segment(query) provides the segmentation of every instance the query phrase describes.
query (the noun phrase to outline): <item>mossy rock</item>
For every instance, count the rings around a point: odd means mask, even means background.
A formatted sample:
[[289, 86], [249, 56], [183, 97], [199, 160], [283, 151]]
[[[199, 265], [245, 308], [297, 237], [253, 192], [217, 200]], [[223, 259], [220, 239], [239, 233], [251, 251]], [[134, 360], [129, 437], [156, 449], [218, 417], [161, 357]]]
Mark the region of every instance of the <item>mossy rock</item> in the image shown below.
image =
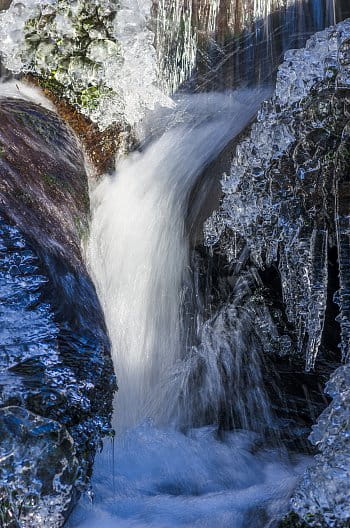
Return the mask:
[[[110, 127], [103, 131], [99, 130], [98, 126], [79, 111], [79, 106], [72, 105], [65, 96], [64, 87], [55, 81], [32, 75], [26, 75], [24, 80], [30, 84], [37, 86], [42, 89], [46, 97], [52, 101], [59, 115], [73, 130], [81, 142], [85, 150], [87, 157], [96, 171], [96, 175], [100, 175], [114, 168], [114, 157], [125, 150], [131, 150], [135, 142], [130, 132], [120, 125], [115, 125]], [[82, 91], [80, 95], [81, 98], [80, 105], [93, 107], [97, 100], [98, 93], [98, 88], [91, 87], [86, 90]]]

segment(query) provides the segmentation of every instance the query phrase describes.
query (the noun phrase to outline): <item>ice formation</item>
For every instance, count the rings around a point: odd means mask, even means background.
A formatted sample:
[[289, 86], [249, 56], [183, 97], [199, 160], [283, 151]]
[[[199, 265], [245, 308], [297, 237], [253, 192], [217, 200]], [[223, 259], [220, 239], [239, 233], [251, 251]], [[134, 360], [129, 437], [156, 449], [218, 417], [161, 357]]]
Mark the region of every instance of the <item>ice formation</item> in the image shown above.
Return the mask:
[[134, 0], [109, 0], [85, 2], [80, 0], [72, 2], [65, 0], [23, 0], [23, 2], [14, 1], [9, 9], [0, 15], [0, 48], [6, 67], [14, 73], [30, 73], [44, 78], [50, 88], [60, 96], [64, 96], [103, 129], [116, 122], [135, 123], [142, 117], [145, 109], [152, 108], [158, 103], [169, 104], [168, 100], [156, 86], [157, 76], [157, 65], [155, 49], [153, 45], [154, 35], [148, 28], [151, 5], [149, 0], [141, 2]]
[[[346, 245], [341, 244], [341, 237], [346, 235], [348, 218], [345, 211], [342, 217], [339, 209], [342, 196], [336, 193], [332, 208], [337, 208], [334, 223], [330, 227], [325, 212], [326, 198], [322, 193], [322, 175], [326, 181], [326, 171], [321, 166], [319, 157], [325, 153], [326, 147], [316, 155], [310, 149], [316, 145], [310, 144], [308, 153], [305, 141], [317, 136], [325, 141], [332, 131], [327, 100], [319, 102], [318, 108], [314, 109], [309, 106], [312, 122], [302, 123], [303, 100], [310, 94], [311, 89], [327, 90], [331, 84], [340, 90], [349, 83], [349, 67], [343, 56], [349, 45], [350, 22], [344, 22], [336, 27], [317, 34], [309, 40], [305, 49], [289, 51], [286, 55], [286, 60], [279, 70], [276, 91], [273, 100], [265, 103], [248, 136], [237, 146], [230, 173], [223, 178], [222, 187], [224, 195], [221, 207], [207, 221], [205, 227], [206, 245], [212, 246], [222, 239], [228, 256], [231, 261], [238, 259], [242, 246], [247, 243], [254, 263], [261, 267], [269, 266], [278, 259], [288, 320], [297, 328], [299, 352], [305, 352], [307, 368], [312, 368], [318, 354], [326, 304], [327, 278], [327, 252], [329, 231], [333, 226], [338, 237], [339, 250], [346, 252]], [[341, 286], [339, 295], [342, 317], [343, 338], [342, 345], [343, 355], [345, 360], [349, 351], [348, 308], [345, 285], [340, 272]], [[294, 149], [293, 168], [286, 157], [290, 149]], [[234, 233], [225, 244], [225, 229]], [[340, 268], [346, 265], [346, 254], [340, 260]]]
[[[348, 362], [350, 347], [350, 268], [350, 248], [349, 244], [350, 224], [348, 163], [349, 159], [348, 97], [350, 85], [350, 20], [312, 36], [304, 49], [289, 51], [279, 70], [275, 95], [271, 101], [265, 103], [259, 114], [257, 121], [236, 148], [231, 170], [222, 180], [223, 197], [221, 207], [206, 221], [205, 238], [207, 246], [216, 246], [233, 263], [238, 262], [244, 247], [249, 249], [251, 260], [261, 269], [278, 263], [286, 315], [294, 329], [298, 352], [304, 355], [307, 370], [313, 369], [319, 353], [327, 303], [328, 265], [328, 246], [337, 246], [339, 271], [339, 288], [334, 300], [339, 306], [338, 322], [341, 328], [341, 350], [344, 363]], [[293, 504], [294, 510], [312, 526], [343, 527], [350, 518], [348, 490], [349, 486], [349, 410], [350, 404], [349, 381], [349, 366], [345, 365], [335, 372], [326, 389], [333, 399], [333, 403], [321, 416], [314, 427], [310, 440], [319, 447], [321, 454], [317, 456], [315, 465], [305, 476], [296, 494]], [[280, 345], [281, 353], [285, 352], [283, 341]]]
[[349, 503], [350, 473], [350, 444], [349, 440], [350, 430], [350, 364], [338, 368], [327, 385], [326, 391], [333, 399], [331, 404], [320, 417], [309, 439], [318, 447], [321, 452], [316, 458], [316, 464], [308, 470], [292, 501], [293, 507], [312, 527], [326, 526], [333, 528], [342, 528], [348, 524], [350, 518]]
[[[2, 328], [0, 344], [2, 352], [0, 364], [2, 371], [0, 386], [0, 436], [2, 440], [0, 447], [0, 526], [10, 526], [11, 516], [22, 526], [33, 528], [44, 523], [50, 528], [61, 527], [65, 511], [71, 499], [71, 493], [76, 475], [78, 462], [74, 455], [74, 443], [66, 428], [53, 420], [33, 414], [25, 409], [25, 405], [40, 408], [40, 398], [46, 399], [48, 407], [53, 408], [60, 398], [60, 390], [68, 397], [71, 407], [80, 401], [83, 406], [89, 404], [82, 395], [73, 370], [60, 368], [60, 360], [57, 351], [58, 330], [50, 305], [40, 299], [40, 289], [48, 280], [40, 271], [40, 261], [16, 227], [8, 225], [0, 216], [0, 256], [1, 270], [0, 277], [2, 310], [0, 322]], [[40, 379], [43, 375], [43, 365], [46, 366], [46, 391], [40, 394]], [[29, 389], [28, 377], [33, 380], [37, 368], [37, 389]], [[21, 376], [21, 372], [27, 372], [27, 376]]]
[[[70, 130], [57, 116], [43, 107], [24, 99], [2, 97], [0, 101], [0, 293], [1, 306], [0, 319], [0, 408], [0, 526], [6, 528], [13, 526], [30, 528], [44, 525], [50, 528], [61, 526], [70, 504], [87, 482], [96, 450], [105, 434], [109, 432], [115, 383], [103, 318], [93, 286], [82, 263], [81, 243], [89, 212], [87, 181], [81, 150]], [[13, 96], [13, 87], [6, 85], [1, 93]], [[30, 98], [34, 95], [25, 91]]]

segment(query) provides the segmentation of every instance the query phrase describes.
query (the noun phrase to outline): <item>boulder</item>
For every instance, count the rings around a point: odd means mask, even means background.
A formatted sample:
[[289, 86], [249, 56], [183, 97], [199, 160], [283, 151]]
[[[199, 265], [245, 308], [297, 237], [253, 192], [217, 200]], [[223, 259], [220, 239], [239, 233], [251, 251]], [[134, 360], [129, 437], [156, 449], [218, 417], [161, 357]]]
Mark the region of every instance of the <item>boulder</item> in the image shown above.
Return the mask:
[[0, 284], [1, 308], [0, 361], [1, 366], [0, 387], [0, 441], [0, 485], [2, 498], [0, 512], [4, 527], [25, 527], [43, 525], [54, 528], [61, 526], [80, 493], [86, 486], [91, 473], [94, 456], [103, 436], [111, 433], [112, 400], [116, 385], [110, 353], [110, 345], [100, 304], [82, 256], [82, 245], [88, 231], [89, 213], [88, 181], [81, 147], [70, 128], [53, 112], [37, 103], [22, 99], [15, 92], [16, 98], [0, 97]]

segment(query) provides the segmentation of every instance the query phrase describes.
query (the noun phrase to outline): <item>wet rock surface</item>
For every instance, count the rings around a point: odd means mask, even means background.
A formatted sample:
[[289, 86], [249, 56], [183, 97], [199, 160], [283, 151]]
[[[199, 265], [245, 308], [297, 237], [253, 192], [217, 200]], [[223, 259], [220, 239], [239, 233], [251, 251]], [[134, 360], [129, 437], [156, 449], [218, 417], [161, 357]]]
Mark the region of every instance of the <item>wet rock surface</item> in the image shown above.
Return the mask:
[[[73, 266], [77, 267], [81, 265], [81, 253], [80, 238], [87, 232], [89, 211], [88, 185], [82, 152], [72, 133], [55, 114], [34, 103], [7, 98], [0, 100], [0, 117], [1, 121], [0, 138], [1, 155], [0, 162], [0, 208], [23, 232], [39, 242], [41, 246], [50, 248], [48, 253], [71, 260]], [[46, 229], [42, 229], [42, 224], [46, 224]]]
[[92, 122], [88, 117], [84, 115], [64, 98], [56, 94], [51, 84], [43, 79], [34, 77], [33, 75], [26, 75], [25, 79], [30, 85], [37, 86], [44, 92], [46, 97], [53, 102], [55, 108], [60, 117], [71, 127], [81, 142], [88, 159], [97, 175], [95, 176], [100, 176], [113, 168], [115, 163], [115, 158], [124, 155], [127, 150], [131, 148], [134, 140], [129, 128], [118, 125], [113, 125], [102, 131], [98, 128], [97, 124]]
[[[96, 450], [105, 434], [109, 433], [115, 380], [110, 354], [110, 346], [97, 296], [82, 259], [81, 240], [87, 233], [89, 210], [87, 179], [80, 147], [72, 132], [56, 115], [33, 103], [12, 99], [0, 99], [0, 238], [1, 328], [0, 427], [6, 434], [0, 434], [0, 451], [6, 453], [0, 464], [2, 500], [0, 510], [4, 527], [45, 525], [55, 528], [61, 526], [71, 506], [87, 484]], [[32, 463], [24, 469], [25, 461], [30, 459]], [[27, 455], [23, 454], [23, 446], [27, 446]]]

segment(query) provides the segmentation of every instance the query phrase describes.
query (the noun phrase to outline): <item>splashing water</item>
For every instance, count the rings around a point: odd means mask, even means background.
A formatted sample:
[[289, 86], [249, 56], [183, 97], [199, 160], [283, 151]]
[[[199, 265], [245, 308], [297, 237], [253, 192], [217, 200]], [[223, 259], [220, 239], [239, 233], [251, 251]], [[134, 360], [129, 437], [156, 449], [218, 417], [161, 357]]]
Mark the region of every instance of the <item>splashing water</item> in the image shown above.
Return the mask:
[[[107, 446], [96, 462], [93, 483], [95, 498], [91, 505], [87, 497], [81, 501], [70, 522], [70, 526], [83, 528], [132, 527], [155, 527], [159, 528], [189, 526], [211, 527], [217, 522], [224, 528], [266, 528], [287, 510], [290, 495], [306, 463], [303, 459], [291, 461], [283, 450], [264, 449], [261, 435], [245, 431], [218, 433], [218, 425], [181, 429], [183, 414], [194, 419], [197, 396], [185, 388], [196, 350], [185, 342], [184, 319], [181, 315], [184, 287], [189, 281], [189, 250], [187, 218], [191, 191], [204, 169], [249, 122], [264, 94], [252, 91], [243, 92], [223, 95], [214, 94], [186, 97], [177, 102], [177, 108], [158, 137], [140, 153], [136, 153], [118, 167], [115, 175], [105, 178], [93, 193], [94, 211], [88, 257], [104, 308], [113, 346], [113, 352], [120, 388], [116, 404], [116, 428], [119, 432], [114, 446]], [[203, 343], [197, 353], [208, 358], [206, 375], [202, 382], [202, 400], [219, 399], [221, 391], [215, 369], [209, 368], [217, 349], [205, 350], [208, 332], [203, 332]], [[259, 374], [251, 382], [261, 388]], [[228, 338], [224, 348], [229, 354], [230, 342]], [[254, 361], [253, 368], [259, 369], [259, 362]], [[186, 407], [192, 407], [192, 412], [186, 412]]]
[[306, 459], [288, 460], [283, 452], [268, 450], [255, 451], [257, 438], [252, 434], [245, 432], [227, 433], [219, 439], [213, 427], [191, 430], [185, 435], [175, 430], [154, 427], [147, 422], [129, 430], [115, 441], [114, 459], [108, 449], [98, 458], [93, 481], [95, 497], [93, 504], [85, 497], [76, 510], [69, 524], [69, 528], [175, 528], [186, 527], [209, 528], [266, 528], [276, 526], [275, 521], [288, 510], [289, 498], [306, 465]]

